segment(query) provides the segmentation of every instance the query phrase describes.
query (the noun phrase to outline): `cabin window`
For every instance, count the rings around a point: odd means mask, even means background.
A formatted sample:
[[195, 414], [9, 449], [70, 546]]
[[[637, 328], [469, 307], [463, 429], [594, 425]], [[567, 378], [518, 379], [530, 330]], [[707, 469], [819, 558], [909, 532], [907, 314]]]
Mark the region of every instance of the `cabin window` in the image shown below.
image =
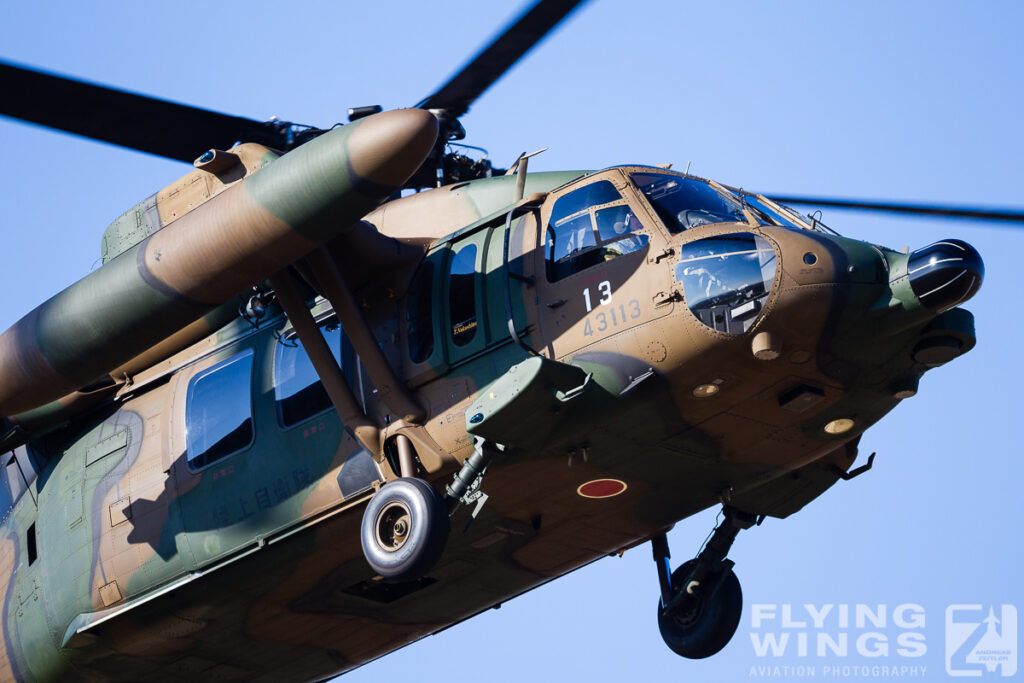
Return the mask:
[[190, 468], [199, 469], [216, 461], [245, 449], [252, 443], [254, 436], [252, 408], [253, 350], [248, 349], [204, 371], [192, 378], [187, 389], [186, 402], [186, 442], [187, 460]]
[[473, 244], [466, 244], [452, 258], [450, 270], [449, 299], [452, 335], [455, 346], [464, 346], [473, 340], [477, 332], [477, 317], [475, 291], [477, 246]]
[[674, 234], [703, 225], [726, 222], [746, 223], [747, 220], [738, 203], [726, 198], [706, 182], [676, 175], [653, 173], [632, 173], [631, 178], [648, 200], [669, 231]]
[[6, 466], [9, 485], [9, 489], [16, 502], [20, 497], [35, 480], [45, 465], [46, 459], [37, 450], [26, 444], [17, 447], [6, 455]]
[[600, 181], [583, 187], [559, 198], [554, 205], [547, 229], [545, 250], [547, 277], [550, 282], [558, 281], [590, 267], [646, 247], [649, 236], [637, 232], [644, 226], [610, 181]]
[[415, 276], [407, 297], [406, 310], [408, 327], [407, 340], [410, 360], [414, 363], [420, 363], [425, 361], [432, 355], [434, 348], [434, 335], [432, 315], [432, 300], [434, 263], [428, 259], [422, 265]]
[[0, 518], [6, 517], [9, 510], [13, 507], [15, 500], [13, 497], [13, 491], [12, 484], [5, 468], [0, 467], [0, 496]]
[[[274, 370], [274, 385], [275, 401], [279, 424], [283, 427], [289, 427], [331, 408], [332, 403], [299, 339], [294, 337], [281, 339], [276, 346]], [[337, 362], [343, 369], [342, 352], [342, 330], [337, 324], [333, 323], [319, 328]]]
[[8, 456], [6, 464], [6, 476], [11, 496], [12, 501], [17, 502], [27, 489], [28, 483], [17, 459], [13, 451]]

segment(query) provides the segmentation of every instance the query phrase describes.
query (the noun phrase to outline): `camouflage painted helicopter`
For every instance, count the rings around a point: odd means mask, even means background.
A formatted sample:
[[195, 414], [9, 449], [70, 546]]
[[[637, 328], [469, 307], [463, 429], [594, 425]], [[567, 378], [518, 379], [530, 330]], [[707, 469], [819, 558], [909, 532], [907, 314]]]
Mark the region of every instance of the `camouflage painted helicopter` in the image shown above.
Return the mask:
[[[45, 678], [90, 671], [115, 678], [179, 678], [206, 671], [243, 678], [322, 677], [433, 631], [597, 557], [651, 539], [665, 568], [664, 528], [679, 519], [723, 500], [728, 522], [698, 562], [661, 577], [666, 638], [690, 657], [709, 654], [727, 641], [740, 593], [724, 555], [734, 530], [761, 515], [786, 516], [827, 488], [852, 465], [856, 436], [915, 388], [920, 373], [971, 348], [970, 317], [956, 307], [980, 282], [980, 261], [959, 241], [945, 246], [968, 255], [966, 274], [930, 264], [932, 251], [902, 254], [829, 235], [774, 201], [662, 169], [627, 167], [591, 173], [488, 175], [436, 152], [435, 120], [444, 140], [457, 133], [443, 89], [422, 108], [448, 110], [433, 118], [416, 111], [381, 113], [332, 132], [284, 130], [276, 140], [193, 154], [197, 170], [127, 213], [105, 234], [105, 267], [44, 305], [4, 337], [4, 412], [11, 422], [5, 471], [12, 496], [3, 558], [13, 572], [6, 588], [5, 648], [14, 676]], [[372, 207], [400, 187], [426, 188], [440, 167], [445, 187]], [[447, 513], [458, 504], [455, 533], [445, 542]]]

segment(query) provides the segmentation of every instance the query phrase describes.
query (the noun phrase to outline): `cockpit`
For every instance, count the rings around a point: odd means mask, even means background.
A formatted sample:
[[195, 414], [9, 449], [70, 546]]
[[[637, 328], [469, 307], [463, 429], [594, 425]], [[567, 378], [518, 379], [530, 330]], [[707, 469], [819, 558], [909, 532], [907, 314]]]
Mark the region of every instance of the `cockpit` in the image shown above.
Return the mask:
[[659, 220], [670, 236], [680, 236], [699, 227], [732, 224], [727, 234], [711, 234], [701, 239], [682, 237], [682, 243], [674, 248], [674, 280], [679, 283], [687, 306], [702, 323], [719, 332], [741, 335], [752, 327], [767, 300], [775, 278], [778, 257], [776, 248], [769, 239], [748, 230], [756, 226], [776, 226], [792, 229], [815, 229], [792, 211], [765, 198], [710, 181], [652, 168], [622, 167], [622, 181], [609, 173], [561, 196], [555, 201], [546, 229], [544, 244], [548, 282], [554, 283], [609, 260], [648, 250], [652, 229]]

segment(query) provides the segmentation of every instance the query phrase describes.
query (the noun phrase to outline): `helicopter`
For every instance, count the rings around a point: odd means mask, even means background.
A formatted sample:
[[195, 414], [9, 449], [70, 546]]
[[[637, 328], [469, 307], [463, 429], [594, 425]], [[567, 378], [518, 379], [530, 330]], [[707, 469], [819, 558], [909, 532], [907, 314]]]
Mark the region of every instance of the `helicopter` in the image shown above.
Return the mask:
[[[952, 367], [954, 366], [949, 366]], [[485, 507], [485, 509], [486, 509], [486, 508]]]

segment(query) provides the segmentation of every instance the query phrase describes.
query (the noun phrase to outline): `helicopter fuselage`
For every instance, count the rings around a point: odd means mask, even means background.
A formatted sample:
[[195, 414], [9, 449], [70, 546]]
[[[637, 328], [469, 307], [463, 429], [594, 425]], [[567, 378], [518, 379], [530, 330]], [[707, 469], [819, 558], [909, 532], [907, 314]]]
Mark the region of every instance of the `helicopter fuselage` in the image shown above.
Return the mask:
[[[252, 680], [315, 679], [339, 673], [471, 616], [597, 559], [639, 545], [678, 521], [723, 501], [754, 515], [787, 517], [826, 490], [852, 467], [859, 435], [915, 390], [922, 372], [968, 351], [974, 343], [970, 314], [953, 306], [974, 292], [966, 290], [935, 307], [911, 287], [913, 255], [839, 237], [762, 198], [663, 169], [626, 166], [595, 172], [529, 174], [523, 197], [515, 196], [515, 176], [483, 179], [393, 199], [363, 218], [362, 229], [324, 248], [359, 306], [360, 317], [403, 386], [388, 388], [360, 353], [317, 277], [295, 278], [360, 410], [379, 435], [370, 443], [343, 420], [320, 385], [288, 316], [261, 290], [265, 311], [246, 310], [213, 333], [135, 368], [98, 401], [37, 431], [6, 460], [7, 508], [0, 557], [4, 613], [0, 679], [50, 680], [98, 676], [121, 680], [209, 677]], [[379, 488], [403, 473], [395, 441], [402, 437], [414, 446], [413, 472], [442, 489], [483, 438], [506, 448], [481, 481], [487, 504], [454, 512], [452, 537], [437, 568], [417, 581], [383, 582], [366, 564], [358, 542], [361, 510]], [[531, 389], [550, 393], [550, 408], [502, 392], [529, 363], [543, 365]], [[395, 409], [401, 392], [422, 412]], [[583, 377], [577, 386], [563, 385], [567, 367]]]

